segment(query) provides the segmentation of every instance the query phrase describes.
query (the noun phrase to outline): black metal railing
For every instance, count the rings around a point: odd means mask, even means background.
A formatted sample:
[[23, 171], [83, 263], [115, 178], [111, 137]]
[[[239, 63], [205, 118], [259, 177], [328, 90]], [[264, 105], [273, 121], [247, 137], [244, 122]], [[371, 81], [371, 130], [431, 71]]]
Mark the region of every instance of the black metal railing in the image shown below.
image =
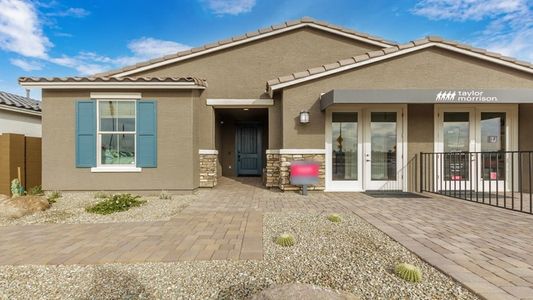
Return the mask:
[[532, 214], [533, 210], [532, 178], [533, 158], [533, 151], [500, 151], [496, 152], [456, 152], [420, 153], [420, 192], [429, 192], [489, 205]]

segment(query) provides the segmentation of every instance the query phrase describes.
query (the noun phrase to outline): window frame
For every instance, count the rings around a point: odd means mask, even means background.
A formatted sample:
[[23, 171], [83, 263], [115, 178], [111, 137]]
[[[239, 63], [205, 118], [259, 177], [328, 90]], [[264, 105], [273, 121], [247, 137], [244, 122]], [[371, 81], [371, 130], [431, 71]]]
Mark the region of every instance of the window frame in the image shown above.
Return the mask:
[[[96, 152], [97, 150], [96, 157], [97, 160], [96, 167], [91, 169], [92, 172], [139, 172], [143, 169], [137, 167], [137, 124], [138, 120], [137, 103], [139, 99], [129, 98], [120, 99], [106, 98], [100, 98], [96, 100]], [[133, 103], [134, 107], [135, 127], [135, 131], [104, 131], [100, 130], [101, 123], [100, 116], [100, 104], [108, 101], [117, 102], [129, 102]], [[101, 160], [102, 158], [102, 134], [124, 134], [133, 135], [134, 139], [134, 164], [103, 164]]]

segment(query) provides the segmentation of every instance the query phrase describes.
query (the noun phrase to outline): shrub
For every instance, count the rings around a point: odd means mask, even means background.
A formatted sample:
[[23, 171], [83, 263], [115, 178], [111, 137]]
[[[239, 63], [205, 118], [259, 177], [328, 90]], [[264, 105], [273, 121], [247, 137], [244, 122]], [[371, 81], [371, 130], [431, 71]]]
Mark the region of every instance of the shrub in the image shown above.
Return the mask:
[[332, 222], [337, 223], [342, 221], [342, 219], [340, 215], [336, 214], [331, 214], [327, 216], [327, 219]]
[[166, 191], [161, 191], [161, 193], [159, 195], [159, 199], [165, 200], [172, 199], [172, 195]]
[[43, 190], [42, 189], [41, 185], [38, 185], [31, 188], [27, 191], [27, 195], [38, 196], [43, 196], [44, 194]]
[[16, 178], [12, 180], [11, 185], [11, 192], [13, 197], [17, 197], [22, 195], [24, 192], [24, 190], [20, 181]]
[[102, 191], [99, 191], [95, 193], [94, 196], [95, 199], [103, 199], [108, 197], [109, 195]]
[[294, 245], [295, 241], [294, 237], [291, 235], [287, 233], [285, 233], [278, 236], [275, 241], [276, 243], [277, 244], [284, 247], [289, 247]]
[[417, 267], [413, 265], [405, 263], [401, 263], [396, 265], [395, 269], [395, 273], [401, 278], [407, 281], [412, 282], [420, 282], [422, 279], [422, 275], [421, 270]]
[[139, 200], [140, 196], [134, 196], [130, 194], [117, 194], [106, 197], [106, 199], [97, 203], [94, 205], [86, 208], [87, 212], [105, 215], [110, 214], [117, 212], [126, 211], [133, 207], [137, 207], [141, 205], [147, 201]]
[[48, 202], [51, 204], [55, 203], [57, 200], [58, 199], [62, 197], [62, 195], [60, 191], [53, 191], [47, 198]]

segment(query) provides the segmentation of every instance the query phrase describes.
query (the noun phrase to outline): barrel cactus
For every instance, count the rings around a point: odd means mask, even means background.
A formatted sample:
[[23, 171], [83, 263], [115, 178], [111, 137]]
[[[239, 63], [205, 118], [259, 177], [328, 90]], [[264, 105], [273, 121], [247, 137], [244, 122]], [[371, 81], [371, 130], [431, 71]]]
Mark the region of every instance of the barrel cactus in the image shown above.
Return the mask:
[[277, 244], [284, 247], [289, 247], [294, 245], [295, 241], [294, 237], [291, 234], [285, 233], [278, 236], [275, 241], [276, 243]]
[[12, 197], [17, 197], [23, 195], [24, 191], [24, 190], [20, 181], [16, 178], [12, 180], [11, 185], [11, 189]]
[[340, 215], [336, 214], [331, 214], [327, 216], [327, 219], [332, 222], [337, 223], [342, 221], [342, 219]]
[[422, 279], [422, 275], [421, 270], [417, 267], [413, 265], [406, 263], [400, 263], [396, 265], [395, 269], [395, 273], [401, 278], [407, 281], [412, 282], [420, 282]]

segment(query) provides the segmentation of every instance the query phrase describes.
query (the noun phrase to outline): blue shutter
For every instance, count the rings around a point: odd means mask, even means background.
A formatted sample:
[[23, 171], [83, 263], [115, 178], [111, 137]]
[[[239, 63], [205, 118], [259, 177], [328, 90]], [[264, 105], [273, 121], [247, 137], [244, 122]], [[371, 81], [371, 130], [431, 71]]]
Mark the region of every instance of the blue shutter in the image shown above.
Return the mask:
[[137, 147], [136, 151], [137, 167], [153, 168], [157, 167], [157, 101], [148, 101], [144, 100], [137, 102]]
[[96, 102], [91, 100], [81, 100], [76, 102], [76, 167], [81, 168], [88, 168], [96, 166]]

